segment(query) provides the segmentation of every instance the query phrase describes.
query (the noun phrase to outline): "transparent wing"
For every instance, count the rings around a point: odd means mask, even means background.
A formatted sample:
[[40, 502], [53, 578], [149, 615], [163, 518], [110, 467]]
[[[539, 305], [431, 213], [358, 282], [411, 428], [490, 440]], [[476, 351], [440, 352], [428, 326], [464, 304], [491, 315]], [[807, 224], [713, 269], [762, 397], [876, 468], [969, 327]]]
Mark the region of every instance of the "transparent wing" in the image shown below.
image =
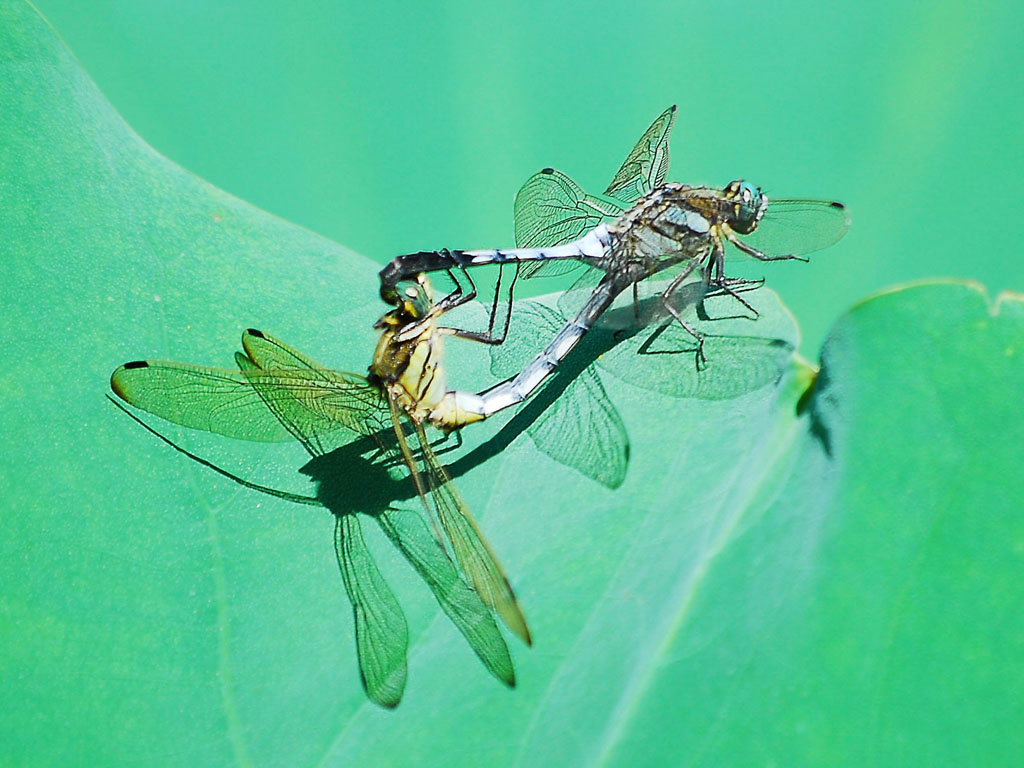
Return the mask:
[[260, 369], [292, 369], [320, 371], [326, 371], [325, 367], [286, 344], [275, 338], [258, 330], [250, 328], [242, 333], [242, 346], [248, 356]]
[[[382, 394], [361, 375], [327, 369], [279, 340], [250, 328], [243, 334], [242, 343], [247, 357], [259, 370], [249, 369], [245, 374], [260, 391], [269, 407], [286, 423], [308, 437], [312, 437], [320, 421], [336, 422], [359, 434], [373, 436], [387, 429], [386, 408]], [[245, 356], [236, 355], [236, 361], [244, 368]]]
[[[610, 488], [617, 488], [624, 480], [628, 465], [629, 445], [627, 432], [617, 410], [608, 397], [593, 365], [579, 370], [571, 355], [548, 387], [558, 387], [568, 380], [563, 389], [526, 429], [540, 451], [557, 461]], [[517, 305], [516, 332], [502, 345], [491, 348], [491, 371], [495, 376], [506, 378], [516, 374], [549, 341], [565, 322], [565, 317], [552, 309], [536, 302], [527, 301]]]
[[413, 566], [430, 588], [441, 607], [456, 626], [491, 674], [511, 688], [515, 685], [514, 667], [507, 646], [490, 609], [482, 600], [479, 594], [465, 583], [447, 554], [433, 538], [419, 515], [407, 510], [384, 510], [376, 519], [383, 531]]
[[850, 224], [849, 212], [841, 203], [817, 200], [771, 200], [763, 218], [754, 232], [740, 237], [744, 243], [769, 256], [799, 256], [828, 247], [843, 237]]
[[377, 704], [387, 708], [394, 708], [400, 702], [407, 679], [407, 663], [408, 631], [405, 616], [394, 594], [385, 582], [364, 541], [359, 520], [356, 515], [342, 515], [337, 519], [335, 531], [335, 546], [337, 558], [347, 593], [353, 608], [356, 630], [356, 645], [361, 678], [368, 697]]
[[[786, 331], [790, 329], [773, 293], [753, 289], [756, 284], [732, 283], [731, 289], [762, 314], [759, 321], [752, 324], [750, 312], [734, 296], [713, 286], [709, 288], [698, 280], [681, 286], [671, 297], [672, 304], [690, 326], [704, 337], [707, 365], [698, 369], [693, 363], [696, 339], [663, 310], [660, 295], [642, 300], [638, 314], [648, 319], [646, 327], [631, 332], [623, 339], [622, 325], [612, 317], [603, 318], [592, 333], [597, 337], [620, 337], [599, 356], [598, 364], [601, 370], [641, 388], [676, 397], [712, 400], [732, 399], [777, 382], [790, 364], [794, 347]], [[612, 311], [633, 314], [630, 307], [624, 306]]]
[[627, 432], [617, 410], [608, 397], [596, 371], [592, 366], [587, 366], [569, 385], [557, 404], [545, 410], [529, 430], [529, 434], [541, 451], [557, 461], [610, 488], [617, 488], [624, 482], [629, 462], [629, 444]]
[[[637, 200], [665, 181], [669, 164], [669, 136], [674, 122], [676, 109], [673, 105], [653, 122], [630, 152], [602, 197], [589, 195], [566, 175], [554, 169], [545, 169], [531, 177], [517, 193], [514, 212], [517, 247], [548, 247], [568, 243], [578, 239], [602, 221], [618, 217]], [[523, 263], [521, 270], [523, 277], [562, 275], [578, 267], [579, 263], [573, 260]]]
[[421, 424], [414, 424], [424, 463], [424, 472], [431, 491], [440, 523], [452, 547], [456, 562], [484, 603], [494, 611], [511, 631], [529, 645], [532, 641], [526, 621], [506, 575], [467, 507], [431, 448]]
[[633, 148], [604, 193], [627, 204], [631, 204], [665, 182], [669, 165], [669, 138], [676, 115], [676, 109], [674, 105], [662, 113], [651, 125]]
[[587, 267], [576, 279], [571, 286], [560, 295], [557, 302], [558, 309], [563, 317], [563, 325], [566, 319], [575, 317], [582, 307], [591, 297], [594, 291], [606, 274], [601, 270], [593, 267]]
[[129, 404], [177, 424], [234, 438], [258, 441], [282, 441], [294, 436], [315, 456], [350, 441], [352, 433], [376, 435], [384, 424], [380, 394], [363, 377], [324, 369], [262, 370], [246, 355], [238, 354], [235, 359], [241, 370], [231, 371], [172, 362], [140, 361], [120, 366], [111, 376], [111, 389]]
[[[514, 206], [515, 234], [517, 247], [539, 248], [565, 244], [577, 240], [604, 220], [618, 216], [627, 208], [620, 201], [606, 200], [588, 194], [569, 177], [557, 170], [549, 168], [532, 175], [517, 193]], [[566, 273], [579, 266], [579, 261], [566, 259], [522, 264], [521, 274], [527, 278], [540, 272], [545, 276], [553, 276]]]
[[285, 441], [291, 438], [291, 434], [265, 405], [262, 398], [244, 374], [240, 372], [163, 361], [136, 361], [118, 367], [111, 376], [111, 388], [116, 395], [129, 404], [181, 426], [207, 431], [233, 438], [263, 442]]

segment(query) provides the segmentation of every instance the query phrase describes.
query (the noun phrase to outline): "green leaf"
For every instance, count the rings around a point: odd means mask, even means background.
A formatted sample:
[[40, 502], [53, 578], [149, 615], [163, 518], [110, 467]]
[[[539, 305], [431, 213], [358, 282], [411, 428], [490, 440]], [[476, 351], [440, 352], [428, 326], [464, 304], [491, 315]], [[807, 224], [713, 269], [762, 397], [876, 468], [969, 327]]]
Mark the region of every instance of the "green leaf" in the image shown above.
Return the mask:
[[[977, 286], [951, 283], [912, 286], [871, 298], [839, 317], [823, 349], [822, 369], [808, 394], [809, 369], [796, 362], [758, 388], [721, 399], [640, 388], [622, 379], [621, 361], [596, 369], [633, 446], [624, 485], [612, 491], [543, 455], [525, 438], [478, 462], [508, 421], [467, 428], [463, 450], [442, 454], [514, 582], [535, 637], [533, 649], [514, 648], [518, 688], [506, 691], [478, 662], [415, 573], [373, 525], [363, 529], [409, 623], [410, 651], [405, 699], [394, 713], [369, 704], [358, 681], [351, 614], [334, 560], [332, 515], [244, 490], [167, 449], [104, 400], [111, 370], [126, 360], [153, 357], [229, 367], [243, 327], [265, 328], [335, 368], [362, 372], [374, 347], [375, 264], [218, 191], [158, 155], [127, 128], [30, 5], [6, 0], [0, 5], [0, 238], [5, 274], [0, 284], [0, 336], [6, 345], [0, 403], [6, 450], [0, 473], [4, 501], [0, 527], [0, 741], [11, 764], [562, 765], [708, 764], [1011, 764], [1020, 753], [1024, 665], [1024, 482], [1021, 478], [1024, 306], [1017, 296], [991, 304]], [[169, 435], [255, 481], [310, 494], [300, 446], [238, 443], [171, 427]], [[452, 380], [469, 388], [487, 382], [488, 352], [452, 342]], [[360, 489], [359, 476], [335, 478], [344, 487]], [[765, 312], [752, 329], [785, 319]]]

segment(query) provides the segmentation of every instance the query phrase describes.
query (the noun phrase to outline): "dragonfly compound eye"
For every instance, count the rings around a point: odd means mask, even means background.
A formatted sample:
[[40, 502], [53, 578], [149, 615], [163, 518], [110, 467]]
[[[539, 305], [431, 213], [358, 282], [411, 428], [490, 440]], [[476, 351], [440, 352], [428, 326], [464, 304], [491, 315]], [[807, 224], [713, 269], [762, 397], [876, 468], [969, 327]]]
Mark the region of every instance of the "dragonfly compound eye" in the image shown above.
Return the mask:
[[419, 319], [425, 316], [430, 310], [432, 299], [429, 287], [416, 282], [404, 281], [398, 285], [398, 294], [401, 298], [401, 310], [412, 319]]
[[734, 200], [732, 220], [728, 223], [737, 234], [748, 234], [754, 230], [764, 213], [767, 202], [767, 197], [763, 196], [759, 188], [745, 181], [738, 181], [730, 185], [729, 190], [733, 192]]

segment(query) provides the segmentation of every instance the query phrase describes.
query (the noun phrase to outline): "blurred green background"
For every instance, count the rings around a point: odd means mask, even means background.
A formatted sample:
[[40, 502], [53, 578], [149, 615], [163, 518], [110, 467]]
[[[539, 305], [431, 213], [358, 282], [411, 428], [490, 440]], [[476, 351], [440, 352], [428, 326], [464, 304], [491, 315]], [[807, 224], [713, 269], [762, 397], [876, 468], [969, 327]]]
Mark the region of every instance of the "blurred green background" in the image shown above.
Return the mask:
[[927, 275], [975, 278], [993, 290], [1024, 289], [1024, 266], [1003, 256], [1015, 233], [1017, 186], [1023, 177], [1024, 51], [1019, 43], [1024, 7], [1018, 2], [739, 3], [653, 2], [614, 3], [346, 2], [323, 0], [233, 3], [190, 0], [40, 0], [36, 2], [121, 114], [154, 147], [213, 184], [380, 261], [419, 248], [512, 245], [511, 202], [517, 187], [540, 166], [558, 166], [590, 189], [602, 189], [640, 133], [670, 103], [680, 104], [670, 179], [719, 185], [744, 176], [774, 195], [837, 198], [852, 207], [854, 226], [842, 244], [815, 257], [812, 264], [751, 265], [780, 293], [804, 327], [804, 351], [813, 358], [832, 318], [853, 302], [887, 285]]

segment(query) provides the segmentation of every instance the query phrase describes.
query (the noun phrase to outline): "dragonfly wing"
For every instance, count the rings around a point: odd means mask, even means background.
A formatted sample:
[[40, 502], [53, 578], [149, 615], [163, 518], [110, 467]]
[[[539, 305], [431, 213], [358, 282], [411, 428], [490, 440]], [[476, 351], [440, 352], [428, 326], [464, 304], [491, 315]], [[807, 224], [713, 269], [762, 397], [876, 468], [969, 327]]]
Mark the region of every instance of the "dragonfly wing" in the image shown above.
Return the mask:
[[[566, 244], [578, 239], [606, 219], [619, 216], [627, 207], [618, 201], [602, 199], [585, 193], [583, 189], [564, 173], [549, 167], [531, 176], [517, 193], [514, 206], [515, 234], [517, 248], [540, 248]], [[572, 259], [554, 259], [548, 261], [523, 263], [520, 274], [527, 278], [540, 272], [545, 276], [553, 276], [566, 273], [579, 266], [580, 262]]]
[[444, 611], [456, 626], [491, 674], [511, 688], [515, 685], [514, 667], [507, 646], [490, 609], [482, 600], [479, 594], [466, 584], [445, 551], [431, 535], [420, 516], [412, 511], [387, 509], [377, 516], [377, 520], [384, 532], [426, 582]]
[[843, 237], [850, 224], [849, 211], [841, 203], [817, 200], [771, 200], [764, 217], [753, 233], [741, 236], [743, 242], [769, 256], [799, 256], [828, 247]]
[[408, 629], [404, 614], [394, 594], [385, 581], [365, 544], [358, 517], [354, 515], [340, 515], [337, 520], [335, 531], [335, 545], [337, 558], [347, 593], [353, 608], [356, 628], [357, 653], [362, 681], [368, 697], [381, 706], [393, 709], [400, 702], [407, 679], [407, 665]]
[[[592, 364], [578, 372], [553, 402], [530, 424], [527, 431], [539, 450], [555, 460], [611, 488], [618, 487], [624, 480], [628, 464], [629, 444], [626, 430], [617, 410], [608, 397]], [[517, 333], [503, 344], [492, 348], [491, 372], [501, 379], [518, 373], [528, 361], [565, 323], [563, 315], [537, 302], [524, 302], [519, 305], [517, 317]], [[568, 370], [574, 364], [570, 359], [562, 363]], [[560, 372], [550, 386], [559, 386]]]
[[308, 357], [281, 341], [261, 331], [250, 328], [242, 333], [242, 345], [246, 354], [257, 367], [264, 369], [281, 369], [322, 371], [327, 372], [327, 368]]
[[[606, 348], [596, 361], [601, 370], [640, 388], [679, 398], [714, 400], [732, 399], [777, 382], [791, 360], [793, 346], [784, 338], [777, 338], [772, 327], [750, 326], [746, 308], [738, 303], [736, 295], [741, 294], [757, 310], [766, 311], [770, 296], [756, 290], [758, 282], [727, 281], [728, 291], [716, 286], [708, 286], [699, 278], [679, 286], [669, 298], [671, 306], [704, 336], [708, 365], [700, 370], [691, 363], [696, 341], [690, 333], [665, 312], [661, 294], [671, 281], [667, 278], [649, 284], [653, 292], [638, 305], [617, 308], [601, 319], [595, 332], [600, 336], [618, 338], [618, 342]], [[631, 318], [638, 315], [643, 321], [637, 330], [623, 333], [624, 322], [615, 317], [616, 312]]]
[[347, 433], [375, 434], [385, 422], [381, 414], [381, 399], [378, 391], [362, 376], [319, 368], [261, 369], [249, 355], [237, 354], [236, 358], [240, 371], [230, 371], [172, 362], [140, 361], [122, 365], [112, 373], [111, 386], [116, 394], [128, 403], [174, 423], [234, 438], [258, 441], [282, 441], [291, 436], [303, 443], [316, 456], [352, 439]]
[[574, 318], [592, 296], [594, 291], [604, 277], [606, 273], [595, 267], [589, 267], [576, 278], [573, 284], [560, 295], [557, 302], [558, 309], [562, 316], [559, 328], [564, 324], [566, 318]]
[[538, 449], [553, 459], [610, 488], [618, 488], [625, 479], [629, 458], [628, 434], [617, 410], [608, 397], [593, 366], [588, 366], [568, 386], [557, 402], [546, 410], [528, 430]]
[[606, 196], [613, 197], [627, 204], [631, 204], [665, 182], [669, 165], [669, 138], [676, 115], [676, 107], [673, 105], [659, 116], [645, 132], [629, 154], [604, 193]]
[[[246, 354], [238, 353], [236, 359], [242, 374], [260, 398], [264, 406], [295, 439], [302, 443], [312, 455], [322, 455], [350, 442], [358, 435], [368, 434], [367, 417], [360, 412], [367, 398], [378, 397], [376, 390], [362, 377], [335, 371], [281, 370], [266, 370], [259, 368]], [[379, 423], [384, 424], [378, 413]]]
[[247, 353], [236, 353], [236, 361], [244, 377], [258, 394], [267, 410], [274, 415], [282, 426], [314, 455], [321, 455], [349, 441], [351, 432], [361, 435], [379, 435], [387, 426], [381, 395], [363, 376], [326, 369], [279, 341], [257, 331], [249, 330], [243, 336], [243, 346]]
[[138, 361], [119, 366], [111, 375], [111, 387], [115, 394], [129, 404], [181, 426], [208, 431], [232, 438], [264, 442], [287, 441], [292, 435], [265, 405], [261, 397], [244, 373], [179, 363], [158, 361]]
[[505, 573], [470, 512], [431, 448], [421, 425], [415, 424], [424, 462], [424, 473], [430, 486], [440, 523], [452, 547], [456, 561], [470, 583], [482, 599], [502, 620], [508, 628], [528, 645], [532, 643], [527, 623]]

